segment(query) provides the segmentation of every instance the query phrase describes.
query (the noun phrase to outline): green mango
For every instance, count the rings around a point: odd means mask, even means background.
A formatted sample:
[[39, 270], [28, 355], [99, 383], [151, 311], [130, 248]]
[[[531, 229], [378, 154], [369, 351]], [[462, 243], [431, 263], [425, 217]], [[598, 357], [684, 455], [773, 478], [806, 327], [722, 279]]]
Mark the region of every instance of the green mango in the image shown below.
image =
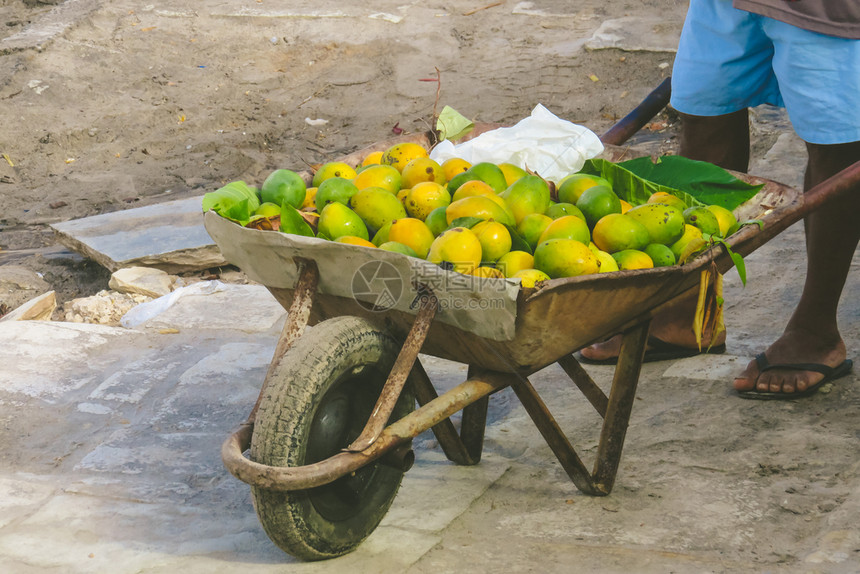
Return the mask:
[[508, 186], [504, 173], [498, 165], [488, 162], [480, 162], [475, 164], [464, 173], [470, 174], [491, 186], [497, 193], [503, 192]]
[[357, 186], [350, 180], [338, 177], [332, 177], [323, 181], [318, 188], [315, 197], [315, 205], [318, 213], [321, 213], [324, 207], [333, 202], [338, 202], [348, 207], [350, 198], [359, 191]]
[[263, 203], [273, 203], [277, 205], [281, 205], [285, 202], [296, 208], [301, 208], [305, 198], [306, 192], [306, 185], [303, 179], [296, 173], [292, 171], [284, 169], [278, 169], [271, 173], [266, 179], [261, 187], [260, 192], [261, 199]]
[[543, 214], [548, 208], [550, 204], [550, 192], [549, 187], [545, 180], [536, 175], [526, 175], [515, 182], [505, 189], [501, 195], [512, 213], [517, 225], [521, 222], [525, 216], [534, 213]]
[[358, 214], [345, 205], [339, 202], [332, 202], [325, 206], [320, 214], [318, 225], [318, 233], [332, 240], [345, 235], [357, 236], [365, 240], [369, 240], [369, 235], [367, 227]]

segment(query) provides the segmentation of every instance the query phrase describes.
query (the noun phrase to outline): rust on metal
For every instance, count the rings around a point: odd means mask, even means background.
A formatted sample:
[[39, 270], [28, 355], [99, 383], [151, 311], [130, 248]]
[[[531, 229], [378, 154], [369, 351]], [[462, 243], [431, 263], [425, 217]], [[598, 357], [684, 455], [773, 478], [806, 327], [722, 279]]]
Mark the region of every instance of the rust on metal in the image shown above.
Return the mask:
[[481, 398], [506, 387], [511, 383], [510, 375], [485, 372], [478, 378], [469, 379], [387, 427], [369, 447], [361, 452], [342, 452], [320, 462], [299, 467], [274, 467], [253, 462], [242, 454], [250, 447], [253, 425], [245, 423], [222, 443], [221, 454], [224, 465], [233, 476], [253, 486], [279, 491], [287, 491], [311, 488], [327, 484], [376, 460], [462, 409]]
[[[460, 465], [474, 465], [480, 462], [483, 446], [489, 397], [485, 396], [468, 405], [463, 408], [460, 429], [459, 433], [450, 419], [443, 420], [431, 429], [436, 437], [446, 457], [453, 462]], [[438, 396], [420, 361], [417, 359], [409, 379], [419, 405], [427, 404]], [[486, 376], [484, 371], [471, 366], [467, 378], [481, 378]]]
[[403, 473], [407, 472], [413, 465], [415, 460], [415, 456], [410, 440], [393, 448], [384, 455], [379, 460], [381, 464], [394, 468]]
[[294, 292], [293, 300], [289, 308], [285, 322], [270, 363], [260, 392], [249, 416], [246, 422], [254, 423], [261, 402], [270, 380], [285, 353], [303, 333], [308, 323], [319, 279], [319, 273], [316, 263], [310, 260], [295, 258], [299, 276]]
[[362, 432], [346, 449], [347, 451], [358, 452], [365, 450], [378, 438], [385, 427], [393, 411], [429, 331], [430, 325], [438, 308], [438, 299], [428, 290], [419, 295], [420, 307], [415, 320], [403, 344], [396, 360], [382, 389], [369, 419]]

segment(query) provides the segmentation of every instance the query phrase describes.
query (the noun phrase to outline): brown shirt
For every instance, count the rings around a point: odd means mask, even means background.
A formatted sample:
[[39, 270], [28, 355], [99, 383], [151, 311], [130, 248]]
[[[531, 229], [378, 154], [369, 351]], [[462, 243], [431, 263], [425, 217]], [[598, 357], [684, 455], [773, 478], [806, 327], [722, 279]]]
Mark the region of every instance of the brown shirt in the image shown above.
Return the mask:
[[736, 8], [769, 17], [808, 30], [837, 37], [853, 39], [860, 39], [860, 1], [856, 0], [734, 0], [732, 5]]

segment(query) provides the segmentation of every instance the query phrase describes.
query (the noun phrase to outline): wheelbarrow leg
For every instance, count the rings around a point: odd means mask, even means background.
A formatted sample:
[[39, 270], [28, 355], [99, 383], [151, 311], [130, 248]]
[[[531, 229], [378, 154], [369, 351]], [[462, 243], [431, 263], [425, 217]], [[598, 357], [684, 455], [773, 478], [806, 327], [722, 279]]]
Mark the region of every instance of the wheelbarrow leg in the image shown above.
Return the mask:
[[620, 459], [636, 391], [651, 321], [647, 321], [623, 333], [621, 349], [612, 384], [601, 434], [593, 477], [595, 485], [602, 493], [607, 494], [612, 490]]
[[[489, 401], [489, 396], [485, 396], [465, 407], [462, 412], [460, 436], [468, 452], [475, 463], [480, 461], [482, 452], [485, 433]], [[470, 366], [467, 377], [471, 378], [478, 375], [478, 370]]]
[[611, 492], [615, 479], [634, 399], [649, 329], [649, 320], [623, 333], [621, 351], [608, 399], [572, 356], [560, 361], [561, 365], [580, 388], [604, 420], [593, 474], [588, 470], [530, 382], [524, 378], [513, 380], [511, 385], [527, 412], [569, 476], [579, 490], [590, 495], [604, 496]]
[[558, 362], [559, 364], [589, 401], [601, 417], [605, 417], [608, 406], [608, 398], [604, 392], [597, 385], [580, 364], [571, 354], [562, 358]]
[[[432, 430], [447, 458], [456, 464], [465, 465], [474, 465], [480, 462], [482, 451], [489, 397], [483, 396], [462, 408], [461, 429], [459, 434], [450, 418], [445, 419], [433, 427]], [[418, 403], [422, 406], [439, 397], [420, 361], [416, 360], [410, 379]], [[472, 378], [475, 374], [474, 370], [470, 368], [468, 378]]]
[[597, 490], [594, 486], [591, 475], [543, 401], [527, 378], [518, 378], [514, 376], [515, 380], [511, 385], [518, 398], [566, 472], [578, 489], [587, 494], [594, 495], [606, 494]]

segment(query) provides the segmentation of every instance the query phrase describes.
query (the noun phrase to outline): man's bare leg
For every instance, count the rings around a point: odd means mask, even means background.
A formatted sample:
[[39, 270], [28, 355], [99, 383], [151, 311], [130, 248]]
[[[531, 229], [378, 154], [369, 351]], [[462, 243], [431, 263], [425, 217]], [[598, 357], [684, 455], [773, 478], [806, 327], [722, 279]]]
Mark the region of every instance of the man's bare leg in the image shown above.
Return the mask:
[[[837, 327], [837, 307], [860, 236], [857, 214], [860, 210], [860, 187], [842, 198], [824, 205], [806, 218], [805, 225], [808, 261], [806, 279], [800, 300], [784, 332], [765, 352], [769, 364], [790, 363], [818, 363], [833, 367], [840, 365], [846, 359], [846, 350]], [[741, 391], [752, 390], [789, 393], [801, 392], [820, 381], [824, 375], [818, 372], [777, 369], [761, 372], [754, 360], [734, 382], [734, 389]], [[860, 141], [848, 144], [830, 145], [807, 144], [809, 155], [804, 185], [805, 191], [860, 160]]]
[[[726, 169], [744, 173], [748, 170], [749, 156], [749, 111], [745, 108], [734, 113], [718, 116], [692, 116], [681, 113], [682, 122], [679, 155], [716, 164]], [[674, 301], [652, 320], [649, 334], [663, 341], [689, 348], [697, 348], [697, 343], [691, 326], [699, 292], [695, 289]], [[582, 349], [581, 354], [588, 359], [601, 360], [619, 356], [621, 336]], [[722, 344], [725, 340], [724, 333], [715, 341], [715, 345]], [[704, 339], [709, 340], [710, 334], [705, 333]]]
[[749, 119], [749, 111], [745, 108], [736, 112], [718, 116], [695, 116], [679, 113], [682, 120], [682, 126], [680, 137], [679, 155], [692, 159], [709, 162], [729, 170], [744, 173], [748, 171], [750, 152]]

